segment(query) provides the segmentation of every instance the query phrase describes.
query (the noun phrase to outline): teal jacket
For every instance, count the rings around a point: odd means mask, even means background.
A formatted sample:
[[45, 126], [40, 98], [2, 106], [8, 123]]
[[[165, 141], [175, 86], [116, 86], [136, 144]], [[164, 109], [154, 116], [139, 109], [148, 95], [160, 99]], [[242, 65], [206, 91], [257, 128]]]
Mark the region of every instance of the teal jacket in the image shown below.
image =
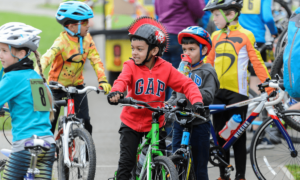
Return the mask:
[[[13, 142], [24, 139], [29, 138], [33, 135], [42, 136], [50, 135], [54, 136], [50, 130], [51, 124], [49, 117], [50, 112], [42, 111], [34, 111], [32, 93], [30, 83], [30, 79], [42, 79], [40, 75], [36, 73], [33, 69], [26, 69], [24, 70], [17, 70], [8, 72], [5, 74], [0, 82], [0, 108], [7, 102], [9, 106], [12, 122], [11, 120], [12, 128]], [[47, 99], [47, 94], [45, 94], [45, 95]]]

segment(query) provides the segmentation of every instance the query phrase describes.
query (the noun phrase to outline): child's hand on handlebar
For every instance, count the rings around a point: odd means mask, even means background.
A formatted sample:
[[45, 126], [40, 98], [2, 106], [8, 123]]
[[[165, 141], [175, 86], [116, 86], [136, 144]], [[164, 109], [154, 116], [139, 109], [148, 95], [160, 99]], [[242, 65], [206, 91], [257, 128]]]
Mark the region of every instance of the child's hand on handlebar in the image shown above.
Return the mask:
[[107, 95], [108, 103], [112, 105], [118, 105], [118, 103], [119, 99], [123, 99], [124, 98], [124, 94], [118, 91], [114, 91], [116, 92], [112, 92]]

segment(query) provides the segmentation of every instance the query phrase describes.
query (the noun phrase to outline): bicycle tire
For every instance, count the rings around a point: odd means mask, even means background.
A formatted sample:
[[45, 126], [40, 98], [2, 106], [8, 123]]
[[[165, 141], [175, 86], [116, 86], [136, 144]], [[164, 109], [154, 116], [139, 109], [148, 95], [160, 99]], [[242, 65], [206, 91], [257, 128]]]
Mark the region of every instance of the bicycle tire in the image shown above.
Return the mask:
[[[168, 172], [167, 177], [161, 178], [158, 179], [160, 180], [160, 179], [173, 180], [179, 180], [178, 178], [178, 174], [176, 170], [175, 166], [171, 160], [168, 157], [164, 156], [158, 156], [153, 159], [153, 163], [155, 164], [154, 168], [152, 170], [152, 180], [157, 180], [153, 178], [156, 174], [157, 176], [157, 170], [161, 170], [162, 169], [161, 166], [164, 166], [167, 171]], [[147, 180], [147, 171], [144, 171], [142, 176], [141, 180]]]
[[[73, 134], [74, 138], [73, 143], [75, 142], [77, 143], [74, 145], [70, 142], [69, 145], [77, 147], [83, 147], [77, 144], [80, 144], [74, 140], [78, 137], [82, 140], [84, 141], [86, 149], [88, 154], [88, 158], [87, 158], [89, 163], [87, 168], [89, 169], [87, 170], [83, 170], [82, 173], [84, 176], [84, 171], [88, 173], [87, 174], [84, 179], [89, 180], [94, 180], [96, 169], [96, 155], [95, 146], [92, 138], [89, 132], [86, 130], [82, 128], [78, 128], [74, 130], [73, 129]], [[76, 176], [71, 176], [70, 170], [71, 168], [68, 168], [64, 163], [63, 146], [61, 146], [59, 150], [58, 165], [58, 175], [60, 180], [75, 180], [78, 175]], [[77, 168], [77, 172], [81, 173], [80, 172], [80, 168]], [[78, 163], [81, 160], [77, 158]], [[72, 153], [78, 151], [74, 150], [76, 151], [72, 151]], [[76, 169], [76, 167], [71, 167], [74, 169]], [[76, 160], [74, 157], [74, 161]]]
[[286, 44], [286, 42], [284, 42], [286, 39], [287, 38], [283, 39], [285, 36], [287, 32], [287, 28], [285, 28], [278, 38], [277, 45], [275, 49], [275, 57], [277, 57], [277, 55], [281, 52], [282, 48], [284, 48]]
[[[284, 113], [282, 118], [287, 125], [296, 130], [300, 132], [300, 123], [296, 122], [293, 117], [292, 117], [289, 115], [284, 115]], [[282, 103], [278, 103], [280, 104], [274, 105], [281, 113], [281, 111], [285, 111], [284, 107], [283, 107]], [[300, 138], [298, 140], [300, 143]], [[300, 115], [300, 110], [299, 113]]]
[[283, 78], [282, 67], [283, 69], [283, 60], [284, 48], [275, 59], [273, 63], [273, 65], [270, 72], [271, 79], [274, 79], [276, 74], [277, 74], [281, 77], [279, 78]]
[[[187, 162], [188, 164], [187, 159], [180, 155], [172, 155], [169, 157], [170, 159], [174, 164], [178, 173], [179, 179], [180, 180], [185, 180], [186, 175], [185, 171], [186, 173]], [[188, 180], [196, 180], [196, 177], [195, 172], [193, 167], [191, 167], [191, 169]]]
[[[298, 154], [295, 158], [291, 156], [290, 149], [285, 139], [281, 144], [278, 144], [271, 149], [257, 150], [259, 144], [263, 144], [262, 142], [266, 142], [264, 145], [272, 146], [267, 141], [267, 139], [273, 135], [269, 133], [268, 128], [273, 128], [271, 127], [276, 126], [273, 119], [268, 119], [259, 127], [252, 140], [251, 145], [250, 157], [252, 168], [257, 178], [262, 180], [271, 179], [277, 180], [278, 179], [286, 179], [283, 177], [290, 174], [286, 167], [289, 165], [299, 164], [300, 160]], [[299, 152], [300, 148], [297, 144], [294, 148]], [[299, 132], [293, 129], [289, 129], [294, 131], [300, 136]]]

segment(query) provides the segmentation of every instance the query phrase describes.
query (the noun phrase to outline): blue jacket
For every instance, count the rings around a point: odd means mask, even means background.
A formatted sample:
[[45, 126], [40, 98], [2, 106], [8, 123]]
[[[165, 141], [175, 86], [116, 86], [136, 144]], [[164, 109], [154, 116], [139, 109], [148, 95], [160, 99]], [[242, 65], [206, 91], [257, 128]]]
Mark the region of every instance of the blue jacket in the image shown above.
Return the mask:
[[256, 0], [255, 4], [260, 1], [260, 13], [258, 14], [244, 14], [242, 9], [241, 15], [239, 17], [239, 22], [242, 27], [250, 31], [254, 34], [257, 43], [265, 43], [265, 31], [266, 33], [265, 24], [266, 24], [270, 31], [272, 35], [278, 34], [272, 14], [272, 9], [271, 11], [272, 4], [272, 0]]
[[[33, 100], [31, 88], [30, 83], [30, 79], [41, 79], [41, 76], [32, 69], [28, 69], [24, 70], [20, 70], [7, 72], [3, 77], [3, 78], [0, 82], [0, 107], [2, 107], [7, 101], [9, 106], [12, 122], [11, 120], [12, 128], [13, 142], [27, 138], [30, 138], [34, 134], [40, 136], [53, 135], [51, 131], [50, 132], [51, 124], [49, 118], [50, 112], [34, 111], [33, 104]], [[47, 93], [46, 96], [47, 99]]]

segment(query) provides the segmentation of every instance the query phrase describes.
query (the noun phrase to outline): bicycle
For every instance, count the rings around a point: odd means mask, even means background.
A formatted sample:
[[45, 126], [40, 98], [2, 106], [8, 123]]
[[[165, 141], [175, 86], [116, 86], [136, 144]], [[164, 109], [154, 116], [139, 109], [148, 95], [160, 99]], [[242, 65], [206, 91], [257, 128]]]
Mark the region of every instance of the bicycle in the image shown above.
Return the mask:
[[[184, 99], [177, 101], [177, 108], [173, 109], [169, 116], [175, 121], [181, 126], [184, 128], [183, 131], [182, 139], [181, 144], [181, 148], [180, 148], [173, 153], [173, 155], [169, 156], [169, 157], [175, 165], [178, 172], [179, 178], [181, 180], [196, 180], [196, 178], [195, 171], [193, 167], [193, 163], [192, 148], [190, 143], [190, 139], [192, 132], [192, 122], [199, 116], [195, 116], [195, 114], [190, 110], [184, 107], [188, 106], [187, 105], [187, 101]], [[211, 105], [207, 107], [204, 108], [209, 108], [210, 110], [225, 109], [225, 105]], [[202, 120], [207, 120], [203, 117], [201, 117]]]
[[[163, 108], [155, 108], [151, 107], [148, 103], [142, 101], [138, 101], [131, 98], [122, 98], [124, 99], [119, 99], [119, 103], [122, 103], [121, 107], [125, 106], [129, 106], [133, 107], [137, 109], [142, 109], [146, 108], [153, 111], [152, 116], [152, 127], [149, 133], [145, 137], [144, 141], [140, 144], [139, 144], [136, 157], [137, 161], [136, 167], [132, 171], [132, 179], [137, 180], [163, 179], [168, 180], [178, 180], [178, 174], [172, 161], [162, 153], [167, 151], [159, 148], [159, 142], [162, 140], [159, 140], [159, 117], [164, 114], [170, 110]], [[139, 160], [145, 153], [144, 161], [140, 171], [138, 164]], [[116, 180], [116, 171], [115, 177], [110, 179]]]
[[[59, 118], [58, 133], [55, 139], [57, 148], [58, 160], [58, 176], [60, 180], [69, 179], [71, 180], [84, 178], [83, 179], [93, 180], [95, 176], [96, 166], [96, 152], [94, 142], [90, 134], [84, 127], [84, 120], [76, 117], [74, 105], [74, 94], [82, 94], [90, 90], [96, 91], [98, 94], [105, 91], [98, 89], [98, 87], [88, 86], [81, 90], [71, 86], [65, 87], [57, 82], [50, 82], [48, 86], [52, 89], [58, 89], [63, 91], [67, 93], [67, 99], [55, 101], [56, 105], [60, 106], [64, 106], [64, 116]], [[73, 129], [73, 125], [77, 125], [77, 129]]]
[[[262, 124], [257, 131], [252, 140], [251, 144], [250, 155], [252, 167], [258, 179], [270, 179], [265, 172], [261, 173], [263, 166], [259, 166], [258, 163], [262, 163], [262, 161], [257, 161], [257, 155], [266, 152], [270, 154], [274, 149], [270, 151], [266, 150], [261, 150], [257, 152], [256, 147], [265, 136], [268, 128], [270, 128], [270, 125], [277, 126], [284, 138], [287, 144], [288, 150], [291, 156], [298, 157], [297, 152], [299, 152], [295, 149], [294, 144], [291, 140], [288, 131], [284, 127], [278, 117], [282, 116], [280, 113], [276, 112], [272, 106], [277, 104], [281, 102], [285, 94], [283, 84], [278, 80], [272, 80], [268, 79], [263, 83], [259, 85], [259, 90], [262, 92], [261, 95], [255, 98], [226, 106], [226, 109], [238, 107], [245, 106], [253, 102], [255, 102], [257, 105], [253, 112], [250, 115], [232, 134], [227, 141], [222, 147], [219, 146], [217, 141], [216, 134], [212, 126], [211, 131], [214, 143], [214, 147], [210, 147], [209, 154], [210, 158], [209, 159], [210, 163], [215, 166], [225, 166], [226, 176], [228, 177], [230, 176], [230, 172], [234, 170], [233, 166], [225, 162], [226, 156], [227, 156], [225, 152], [229, 150], [229, 149], [241, 135], [245, 132], [247, 128], [252, 122], [262, 111], [264, 107], [265, 107], [272, 119], [264, 122]], [[270, 87], [275, 88], [280, 90], [279, 96], [276, 100], [272, 100], [272, 95], [268, 96], [268, 95], [265, 91], [265, 87]], [[263, 163], [265, 162], [267, 169], [270, 168], [270, 164], [265, 155]], [[290, 132], [295, 133], [299, 132], [291, 128]], [[212, 111], [211, 114], [219, 112], [220, 111]], [[289, 157], [285, 155], [285, 159]], [[271, 170], [275, 172], [274, 168]], [[283, 143], [279, 144], [283, 146]], [[299, 115], [295, 113], [294, 115]], [[277, 172], [275, 175], [279, 173]], [[275, 177], [272, 178], [275, 179]]]

